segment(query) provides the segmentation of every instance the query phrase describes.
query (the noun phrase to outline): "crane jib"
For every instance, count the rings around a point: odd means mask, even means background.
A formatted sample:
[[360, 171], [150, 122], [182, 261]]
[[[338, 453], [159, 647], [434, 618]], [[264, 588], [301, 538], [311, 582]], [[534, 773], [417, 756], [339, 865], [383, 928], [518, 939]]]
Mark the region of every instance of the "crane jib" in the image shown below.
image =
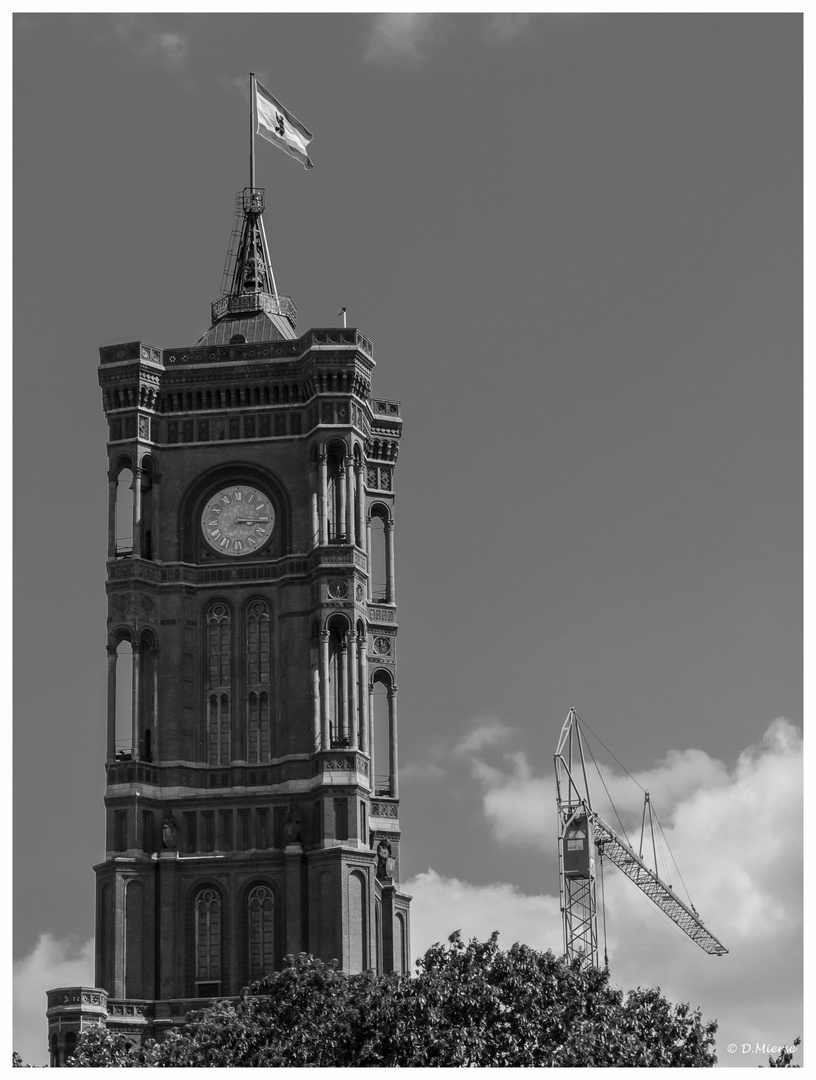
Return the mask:
[[643, 893], [671, 918], [673, 922], [707, 953], [714, 955], [724, 955], [729, 951], [704, 926], [697, 915], [653, 872], [643, 862], [598, 814], [590, 810], [595, 836], [595, 841], [602, 853], [635, 883]]

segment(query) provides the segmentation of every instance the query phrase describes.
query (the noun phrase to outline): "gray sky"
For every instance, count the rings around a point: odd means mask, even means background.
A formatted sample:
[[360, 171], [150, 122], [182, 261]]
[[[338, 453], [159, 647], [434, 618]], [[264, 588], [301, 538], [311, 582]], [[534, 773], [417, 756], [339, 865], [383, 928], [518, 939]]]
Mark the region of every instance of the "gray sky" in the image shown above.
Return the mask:
[[[376, 346], [375, 394], [400, 400], [406, 427], [397, 474], [397, 598], [399, 603], [403, 869], [414, 897], [414, 953], [456, 929], [560, 949], [551, 771], [557, 732], [572, 705], [633, 774], [658, 773], [651, 791], [702, 917], [732, 951], [724, 960], [704, 957], [649, 914], [628, 881], [609, 883], [612, 974], [621, 985], [655, 985], [721, 1019], [720, 1062], [760, 1065], [762, 1056], [728, 1056], [725, 1042], [787, 1042], [800, 1032], [800, 884], [781, 868], [800, 864], [797, 800], [801, 714], [801, 17], [794, 15], [29, 15], [15, 20], [15, 956], [20, 958], [19, 1048], [45, 1054], [42, 990], [81, 977], [83, 946], [93, 935], [93, 864], [103, 857], [106, 436], [96, 374], [99, 345], [141, 339], [161, 347], [192, 344], [208, 326], [232, 222], [234, 193], [248, 183], [248, 73], [250, 69], [315, 134], [310, 173], [259, 139], [256, 182], [267, 189], [266, 222], [278, 287], [298, 304], [298, 329], [335, 324], [341, 306]], [[748, 979], [761, 961], [766, 981]]]

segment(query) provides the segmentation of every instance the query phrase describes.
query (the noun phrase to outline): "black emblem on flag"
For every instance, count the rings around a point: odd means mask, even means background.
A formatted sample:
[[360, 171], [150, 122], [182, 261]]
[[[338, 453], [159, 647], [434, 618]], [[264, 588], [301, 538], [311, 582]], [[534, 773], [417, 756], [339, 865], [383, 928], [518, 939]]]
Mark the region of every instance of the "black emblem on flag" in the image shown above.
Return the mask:
[[283, 118], [281, 114], [276, 112], [276, 125], [275, 130], [282, 138], [285, 134], [284, 122]]

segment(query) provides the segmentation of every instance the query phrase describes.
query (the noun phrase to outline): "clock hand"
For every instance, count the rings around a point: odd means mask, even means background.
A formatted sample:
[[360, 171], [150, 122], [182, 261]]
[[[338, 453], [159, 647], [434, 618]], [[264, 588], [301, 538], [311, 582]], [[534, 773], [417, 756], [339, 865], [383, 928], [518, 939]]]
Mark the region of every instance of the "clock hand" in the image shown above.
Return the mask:
[[248, 524], [263, 523], [269, 523], [269, 517], [247, 518], [237, 518], [237, 516], [234, 520], [235, 523], [244, 523]]

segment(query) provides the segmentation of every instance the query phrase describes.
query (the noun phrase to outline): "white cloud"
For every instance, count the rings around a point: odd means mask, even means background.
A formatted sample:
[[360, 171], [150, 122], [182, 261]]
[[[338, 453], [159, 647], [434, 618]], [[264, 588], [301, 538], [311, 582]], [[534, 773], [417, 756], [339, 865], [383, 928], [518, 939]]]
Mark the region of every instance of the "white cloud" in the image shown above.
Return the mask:
[[103, 39], [112, 37], [125, 49], [134, 55], [142, 57], [168, 70], [183, 70], [189, 50], [189, 44], [187, 36], [174, 30], [165, 29], [162, 24], [166, 21], [148, 13], [122, 13], [114, 14], [100, 13], [86, 13], [73, 15], [74, 25], [82, 32]]
[[503, 44], [507, 44], [526, 32], [533, 15], [529, 13], [501, 13], [486, 15], [482, 21], [482, 34], [488, 41]]
[[488, 747], [493, 746], [504, 741], [513, 733], [513, 729], [495, 717], [488, 717], [474, 721], [474, 725], [471, 731], [457, 741], [454, 747], [454, 753], [460, 756], [475, 754]]
[[409, 762], [404, 765], [400, 765], [399, 774], [402, 780], [407, 779], [421, 781], [438, 781], [444, 779], [446, 775], [445, 771], [433, 762]]
[[413, 897], [411, 912], [411, 950], [414, 957], [419, 957], [435, 942], [446, 940], [453, 931], [460, 930], [465, 939], [473, 937], [485, 940], [497, 929], [500, 934], [499, 944], [507, 949], [517, 940], [543, 950], [550, 948], [557, 954], [562, 951], [562, 934], [559, 901], [556, 897], [526, 895], [508, 883], [476, 885], [453, 878], [446, 878], [430, 868], [404, 883], [405, 891]]
[[767, 1064], [767, 1054], [727, 1055], [727, 1044], [789, 1044], [802, 1030], [802, 830], [803, 767], [801, 737], [789, 722], [779, 718], [769, 726], [760, 744], [745, 749], [723, 783], [719, 779], [708, 789], [699, 787], [683, 795], [673, 810], [673, 821], [666, 834], [696, 906], [709, 929], [731, 950], [727, 957], [711, 959], [684, 942], [674, 945], [646, 902], [631, 904], [630, 883], [609, 873], [608, 909], [614, 904], [619, 976], [632, 980], [645, 965], [667, 994], [695, 1000], [720, 1021], [718, 1044], [721, 1064], [748, 1066]]
[[163, 32], [149, 35], [144, 42], [143, 51], [154, 58], [163, 66], [170, 68], [179, 68], [183, 66], [187, 56], [188, 46], [187, 39], [179, 34], [171, 32]]
[[39, 937], [32, 951], [25, 957], [13, 963], [13, 1048], [20, 1054], [26, 1064], [41, 1065], [48, 1061], [45, 991], [62, 986], [94, 986], [94, 939], [82, 943], [75, 937], [57, 940], [48, 932]]
[[399, 13], [378, 14], [374, 16], [365, 57], [369, 61], [386, 67], [395, 63], [420, 62], [425, 58], [428, 50], [445, 32], [447, 24], [439, 15], [428, 13]]
[[[723, 958], [704, 954], [613, 866], [605, 869], [606, 918], [613, 983], [624, 987], [659, 986], [669, 999], [701, 1006], [706, 1019], [719, 1019], [718, 1052], [722, 1066], [755, 1066], [767, 1063], [767, 1054], [754, 1052], [757, 1044], [789, 1044], [802, 1030], [802, 742], [791, 722], [779, 718], [769, 726], [760, 744], [745, 749], [732, 769], [699, 750], [674, 751], [654, 768], [636, 776], [667, 809], [663, 819], [665, 834], [693, 901], [709, 929], [731, 952]], [[414, 954], [461, 926], [465, 935], [486, 938], [493, 929], [506, 930], [505, 947], [516, 940], [560, 951], [560, 916], [556, 896], [524, 896], [508, 885], [477, 886], [428, 872], [406, 886], [415, 895], [412, 938]], [[483, 784], [483, 810], [494, 837], [517, 845], [551, 851], [554, 846], [554, 781], [534, 776], [523, 753], [510, 753], [500, 769], [474, 758], [473, 773]], [[604, 776], [617, 804], [625, 779], [607, 770]], [[673, 875], [672, 884], [683, 897], [683, 883]], [[727, 1044], [736, 1043], [741, 1050], [729, 1056]], [[750, 1044], [751, 1053], [741, 1054], [742, 1044]]]

